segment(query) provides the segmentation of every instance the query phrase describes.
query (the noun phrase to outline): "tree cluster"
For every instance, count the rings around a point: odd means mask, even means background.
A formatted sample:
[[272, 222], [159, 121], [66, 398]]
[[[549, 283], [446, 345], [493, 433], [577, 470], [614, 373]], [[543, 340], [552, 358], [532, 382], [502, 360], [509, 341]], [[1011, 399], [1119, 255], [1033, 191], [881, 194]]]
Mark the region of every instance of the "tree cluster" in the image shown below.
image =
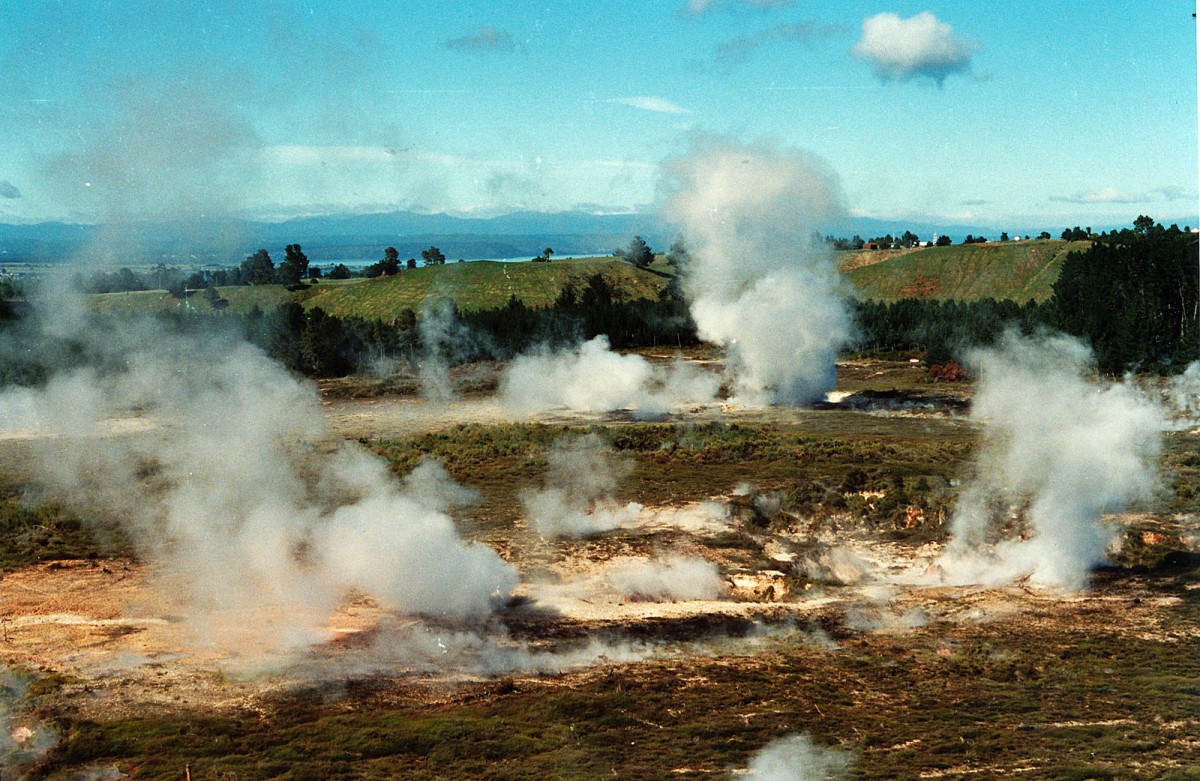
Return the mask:
[[182, 295], [189, 279], [183, 270], [160, 263], [149, 269], [136, 272], [126, 267], [122, 267], [114, 271], [96, 271], [89, 276], [75, 275], [75, 288], [87, 293], [107, 293], [152, 290], [166, 290], [175, 295]]
[[966, 347], [990, 345], [1009, 327], [1016, 327], [1029, 334], [1054, 323], [1053, 307], [1048, 304], [1030, 301], [1023, 305], [1010, 300], [985, 299], [971, 302], [912, 299], [902, 299], [894, 302], [867, 301], [856, 302], [853, 307], [859, 330], [859, 348], [865, 352], [879, 354], [901, 354], [914, 351], [923, 354], [928, 365], [945, 364], [960, 356]]
[[1180, 369], [1198, 356], [1197, 341], [1200, 337], [1200, 298], [1197, 277], [1197, 236], [1174, 225], [1166, 229], [1148, 217], [1139, 217], [1133, 228], [1094, 237], [1088, 249], [1068, 255], [1054, 287], [1053, 305], [1058, 315], [1058, 328], [1090, 340], [1100, 369], [1117, 374], [1128, 370], [1171, 371]]
[[1176, 372], [1200, 356], [1200, 262], [1196, 235], [1172, 225], [1168, 228], [1140, 216], [1132, 228], [1094, 236], [1088, 249], [1071, 253], [1065, 260], [1050, 300], [1042, 303], [987, 300], [970, 302], [905, 299], [893, 302], [865, 301], [854, 304], [863, 351], [879, 353], [923, 352], [927, 364], [945, 364], [969, 346], [990, 344], [1010, 326], [1029, 333], [1048, 328], [1079, 336], [1091, 344], [1099, 369], [1115, 375], [1130, 371]]
[[[670, 344], [678, 347], [699, 342], [685, 302], [669, 287], [655, 300], [622, 300], [602, 274], [594, 274], [581, 285], [567, 287], [551, 307], [531, 308], [513, 296], [502, 308], [464, 313], [452, 310], [449, 316], [461, 323], [473, 336], [471, 348], [449, 357], [453, 360], [504, 359], [540, 346], [565, 346], [606, 333], [613, 347], [624, 348]], [[246, 335], [279, 362], [298, 372], [313, 377], [339, 376], [365, 369], [370, 361], [383, 357], [413, 360], [423, 350], [417, 314], [407, 309], [392, 323], [331, 316], [318, 308], [307, 309], [291, 302], [265, 313], [257, 309], [242, 319]]]
[[614, 256], [619, 257], [639, 268], [646, 268], [654, 261], [654, 253], [641, 236], [634, 236], [627, 248], [619, 248], [613, 251]]
[[875, 249], [898, 249], [916, 247], [921, 246], [920, 236], [907, 229], [902, 235], [895, 237], [890, 233], [865, 240], [857, 234], [851, 239], [826, 235], [823, 240], [836, 250], [844, 251], [851, 250], [861, 250], [869, 246]]

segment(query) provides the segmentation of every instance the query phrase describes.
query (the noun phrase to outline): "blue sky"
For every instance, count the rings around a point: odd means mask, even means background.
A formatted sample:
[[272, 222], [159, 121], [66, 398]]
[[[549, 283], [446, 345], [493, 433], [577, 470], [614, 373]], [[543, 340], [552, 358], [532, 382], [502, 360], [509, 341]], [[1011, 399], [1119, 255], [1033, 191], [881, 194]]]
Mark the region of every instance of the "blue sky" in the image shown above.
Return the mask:
[[0, 222], [247, 216], [271, 219], [313, 213], [407, 209], [492, 214], [516, 209], [621, 211], [653, 208], [662, 160], [683, 152], [696, 134], [718, 134], [749, 143], [763, 138], [820, 155], [839, 174], [849, 210], [866, 216], [988, 225], [1123, 224], [1139, 213], [1180, 219], [1197, 212], [1196, 39], [1192, 3], [962, 2], [810, 2], [803, 0], [676, 0], [608, 2], [195, 2], [0, 0]]

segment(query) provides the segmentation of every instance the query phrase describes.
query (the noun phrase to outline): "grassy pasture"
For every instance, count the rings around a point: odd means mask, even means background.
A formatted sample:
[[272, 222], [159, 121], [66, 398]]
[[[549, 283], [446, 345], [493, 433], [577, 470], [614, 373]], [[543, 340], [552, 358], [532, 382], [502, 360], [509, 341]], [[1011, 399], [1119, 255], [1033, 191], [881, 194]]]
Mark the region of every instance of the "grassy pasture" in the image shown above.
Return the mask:
[[1067, 254], [1085, 249], [1089, 242], [1068, 242], [1054, 239], [924, 248], [899, 254], [879, 262], [850, 269], [845, 273], [858, 297], [881, 300], [912, 298], [947, 300], [1011, 299], [1023, 303], [1030, 300], [1043, 301], [1051, 296], [1052, 288]]
[[[279, 285], [220, 287], [226, 311], [243, 314], [256, 306], [265, 311], [287, 301], [297, 301], [307, 308], [318, 307], [335, 316], [393, 322], [405, 308], [416, 311], [431, 297], [451, 297], [462, 312], [502, 307], [513, 295], [532, 308], [551, 305], [566, 285], [582, 286], [590, 275], [603, 273], [618, 296], [631, 300], [657, 297], [673, 272], [660, 256], [650, 270], [640, 270], [612, 256], [551, 261], [547, 263], [478, 261], [407, 270], [390, 278], [325, 281], [291, 293]], [[1067, 253], [1087, 248], [1087, 242], [1036, 240], [903, 250], [842, 253], [839, 261], [851, 290], [857, 297], [884, 300], [907, 298], [974, 300], [984, 298], [1009, 299], [1021, 302], [1047, 300]], [[188, 310], [211, 314], [212, 307], [197, 290], [178, 300], [161, 290], [93, 295], [90, 304], [101, 311], [130, 312]]]
[[[644, 271], [612, 257], [557, 260], [549, 263], [478, 261], [407, 270], [388, 278], [323, 281], [295, 292], [278, 285], [219, 287], [218, 292], [227, 302], [223, 310], [244, 315], [256, 306], [265, 311], [288, 301], [297, 301], [307, 308], [318, 307], [337, 317], [357, 317], [388, 322], [396, 319], [405, 308], [419, 311], [424, 301], [442, 296], [453, 299], [462, 312], [501, 307], [514, 295], [530, 307], [550, 306], [566, 286], [584, 287], [589, 276], [603, 273], [617, 296], [630, 300], [656, 298], [670, 276], [656, 264], [655, 271]], [[163, 290], [92, 295], [90, 304], [99, 311], [124, 312], [194, 311], [198, 313], [213, 313], [213, 306], [197, 291], [190, 291], [184, 299], [173, 298]]]

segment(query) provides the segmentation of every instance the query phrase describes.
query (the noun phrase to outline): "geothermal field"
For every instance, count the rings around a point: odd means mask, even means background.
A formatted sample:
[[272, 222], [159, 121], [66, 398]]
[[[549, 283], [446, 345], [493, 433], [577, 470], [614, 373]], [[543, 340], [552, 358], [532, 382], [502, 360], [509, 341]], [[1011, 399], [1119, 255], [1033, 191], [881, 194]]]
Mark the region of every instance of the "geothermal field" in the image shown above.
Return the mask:
[[47, 296], [6, 350], [36, 351], [51, 370], [0, 393], [0, 457], [7, 535], [0, 589], [0, 774], [54, 779], [601, 778], [1195, 778], [1200, 720], [1197, 503], [1200, 499], [1200, 379], [1100, 378], [1083, 343], [1054, 334], [1009, 334], [964, 355], [972, 380], [936, 384], [916, 359], [847, 358], [854, 331], [829, 251], [810, 229], [839, 208], [837, 185], [819, 162], [797, 151], [708, 140], [664, 168], [672, 187], [662, 209], [689, 237], [692, 259], [679, 276], [704, 347], [615, 352], [605, 337], [489, 363], [457, 361], [452, 312], [423, 311], [421, 360], [386, 377], [301, 380], [230, 330], [136, 318], [93, 318], [78, 295]]
[[[696, 403], [646, 415], [566, 409], [516, 414], [491, 392], [436, 403], [411, 395], [354, 399], [355, 382], [326, 383], [323, 394], [236, 352], [193, 375], [181, 353], [160, 364], [147, 354], [89, 395], [78, 376], [22, 399], [30, 425], [0, 442], [11, 501], [41, 508], [24, 533], [43, 546], [77, 544], [70, 506], [92, 526], [102, 552], [10, 568], [1, 581], [5, 759], [12, 770], [49, 778], [557, 778], [734, 776], [749, 769], [753, 778], [1190, 777], [1196, 736], [1197, 544], [1192, 517], [1166, 492], [1200, 484], [1194, 430], [1181, 417], [1163, 418], [1170, 394], [1094, 383], [1072, 369], [1069, 345], [1041, 344], [1032, 358], [1016, 343], [986, 356], [976, 386], [934, 386], [909, 362], [840, 363], [838, 400], [802, 407]], [[689, 371], [719, 377], [720, 361], [696, 355], [682, 361]], [[667, 372], [680, 358], [666, 354], [630, 357]], [[51, 411], [76, 416], [70, 428], [52, 428]]]

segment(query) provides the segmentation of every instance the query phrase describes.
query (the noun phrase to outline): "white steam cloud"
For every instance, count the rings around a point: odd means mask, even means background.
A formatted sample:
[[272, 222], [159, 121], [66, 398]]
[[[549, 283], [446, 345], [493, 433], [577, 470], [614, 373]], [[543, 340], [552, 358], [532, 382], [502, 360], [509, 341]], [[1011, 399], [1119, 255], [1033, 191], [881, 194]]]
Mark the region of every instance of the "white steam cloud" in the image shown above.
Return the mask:
[[895, 13], [880, 13], [863, 21], [863, 37], [852, 49], [854, 55], [870, 63], [877, 77], [884, 81], [909, 79], [916, 76], [923, 76], [934, 79], [940, 86], [949, 75], [970, 70], [975, 44], [954, 34], [951, 26], [939, 20], [932, 12], [924, 11], [905, 20]]
[[467, 498], [437, 466], [424, 465], [399, 484], [381, 460], [346, 444], [329, 453], [317, 394], [250, 345], [227, 338], [172, 335], [150, 324], [124, 320], [116, 328], [99, 325], [81, 335], [92, 365], [59, 374], [39, 389], [20, 389], [0, 394], [0, 437], [40, 425], [34, 471], [44, 487], [91, 515], [118, 519], [145, 559], [159, 571], [205, 641], [222, 648], [297, 649], [320, 639], [329, 616], [350, 591], [365, 593], [397, 612], [463, 616], [486, 613], [517, 584], [516, 572], [490, 548], [461, 539], [445, 511]]
[[688, 557], [675, 555], [661, 560], [635, 559], [620, 559], [610, 562], [605, 568], [605, 577], [613, 588], [625, 598], [654, 601], [665, 600], [713, 600], [725, 596], [727, 589], [716, 564], [699, 557]]
[[743, 777], [751, 781], [836, 781], [848, 776], [853, 757], [846, 751], [818, 746], [808, 734], [794, 734], [770, 742], [752, 758]]
[[510, 363], [501, 379], [499, 390], [500, 401], [506, 409], [519, 414], [529, 414], [564, 408], [579, 413], [598, 413], [629, 408], [640, 416], [661, 416], [677, 405], [712, 401], [720, 385], [718, 377], [678, 361], [668, 370], [657, 367], [639, 355], [622, 355], [611, 350], [607, 336], [601, 335], [577, 347], [561, 352], [542, 351], [519, 356]]
[[835, 387], [835, 352], [850, 338], [850, 319], [838, 290], [840, 282], [831, 253], [819, 233], [820, 226], [843, 211], [841, 190], [833, 173], [822, 161], [801, 151], [763, 143], [747, 146], [721, 139], [710, 138], [697, 140], [688, 155], [665, 164], [665, 179], [670, 192], [663, 209], [667, 219], [679, 226], [688, 240], [692, 259], [682, 279], [701, 338], [725, 346], [738, 402], [748, 404], [813, 402]]
[[[959, 582], [1001, 582], [1027, 576], [1033, 583], [1070, 590], [1084, 588], [1090, 568], [1102, 561], [1112, 533], [1101, 523], [1101, 514], [1120, 511], [1132, 500], [1149, 496], [1158, 485], [1156, 467], [1163, 425], [1162, 409], [1130, 383], [1102, 383], [1088, 377], [1090, 351], [1076, 340], [1061, 335], [1024, 340], [1010, 333], [995, 348], [976, 350], [967, 360], [980, 377], [971, 417], [983, 427], [978, 478], [963, 491], [952, 521], [953, 539], [940, 563], [950, 579]], [[1025, 505], [1026, 528], [1004, 538], [1000, 527], [1013, 519], [1014, 509]]]
[[455, 389], [450, 373], [450, 366], [461, 359], [477, 354], [476, 337], [457, 317], [454, 302], [448, 298], [429, 299], [423, 307], [417, 322], [418, 331], [422, 346], [421, 360], [418, 374], [422, 396], [432, 402], [450, 402], [456, 397]]
[[1184, 420], [1190, 422], [1194, 422], [1200, 418], [1200, 362], [1192, 362], [1183, 373], [1171, 379], [1166, 388], [1165, 394], [1168, 403], [1173, 412]]
[[57, 742], [57, 737], [53, 729], [37, 720], [28, 712], [31, 708], [27, 698], [29, 679], [13, 671], [0, 667], [0, 772], [6, 775], [9, 769], [35, 761], [49, 751]]
[[559, 440], [548, 454], [548, 470], [543, 489], [524, 492], [522, 499], [533, 528], [543, 537], [572, 537], [614, 529], [634, 519], [643, 508], [637, 502], [620, 505], [613, 500], [613, 494], [632, 469], [631, 462], [621, 458], [595, 433], [580, 438]]

